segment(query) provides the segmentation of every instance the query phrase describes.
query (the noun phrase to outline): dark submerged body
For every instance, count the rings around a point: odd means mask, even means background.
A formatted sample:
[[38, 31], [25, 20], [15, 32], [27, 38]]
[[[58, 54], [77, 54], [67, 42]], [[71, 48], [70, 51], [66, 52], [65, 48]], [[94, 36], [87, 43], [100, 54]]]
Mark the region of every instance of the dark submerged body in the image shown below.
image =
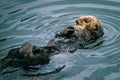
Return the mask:
[[[94, 42], [101, 36], [103, 35], [103, 30], [98, 28], [98, 29], [92, 32], [91, 32], [87, 30], [81, 30], [83, 29], [78, 30], [73, 27], [68, 27], [64, 29], [60, 31], [60, 32], [55, 35], [55, 39], [50, 40], [46, 46], [40, 47], [33, 45], [29, 43], [26, 43], [21, 46], [22, 47], [15, 48], [10, 50], [8, 54], [5, 58], [1, 59], [0, 64], [1, 71], [7, 67], [9, 66], [14, 67], [21, 67], [25, 70], [27, 70], [31, 69], [30, 65], [31, 66], [48, 64], [50, 60], [50, 57], [56, 54], [58, 54], [62, 52], [68, 52], [72, 53], [78, 49], [84, 48], [82, 49], [86, 48], [89, 43]], [[64, 65], [63, 67], [59, 68], [61, 69], [65, 67]], [[32, 69], [34, 69], [33, 67]], [[54, 70], [53, 72], [55, 72]]]

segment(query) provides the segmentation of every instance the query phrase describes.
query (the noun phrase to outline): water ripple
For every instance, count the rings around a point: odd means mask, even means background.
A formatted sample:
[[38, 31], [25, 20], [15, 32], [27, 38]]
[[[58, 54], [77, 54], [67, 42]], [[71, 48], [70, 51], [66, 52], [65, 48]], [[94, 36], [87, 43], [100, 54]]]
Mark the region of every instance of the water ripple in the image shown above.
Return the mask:
[[[49, 68], [61, 65], [61, 63], [67, 65], [65, 69], [59, 73], [54, 75], [46, 76], [35, 78], [37, 80], [74, 80], [72, 79], [79, 80], [119, 80], [120, 78], [119, 73], [120, 75], [120, 58], [119, 60], [120, 54], [120, 23], [120, 4], [119, 6], [120, 2], [119, 0], [91, 0], [93, 1], [87, 0], [33, 0], [26, 0], [22, 1], [18, 0], [1, 0], [0, 3], [0, 35], [0, 58], [5, 56], [9, 49], [14, 48], [19, 46], [25, 42], [29, 42], [36, 45], [41, 46], [42, 46], [46, 45], [49, 40], [53, 38], [55, 33], [65, 27], [75, 25], [75, 19], [79, 17], [79, 16], [88, 15], [92, 15], [98, 17], [102, 22], [104, 30], [104, 35], [95, 43], [94, 44], [98, 43], [102, 41], [103, 43], [91, 49], [79, 50], [74, 54], [64, 54], [63, 52], [62, 56], [58, 55], [55, 59], [55, 56], [50, 59], [52, 59], [50, 63], [50, 64], [43, 66], [45, 70], [49, 69]], [[15, 74], [19, 74], [14, 77], [15, 80], [17, 79], [22, 80], [31, 80], [34, 78], [23, 78], [19, 77], [20, 72], [16, 72], [9, 74], [6, 78], [6, 75], [0, 76], [0, 79], [8, 80], [9, 79], [13, 79], [12, 75]], [[64, 56], [68, 56], [67, 58]]]

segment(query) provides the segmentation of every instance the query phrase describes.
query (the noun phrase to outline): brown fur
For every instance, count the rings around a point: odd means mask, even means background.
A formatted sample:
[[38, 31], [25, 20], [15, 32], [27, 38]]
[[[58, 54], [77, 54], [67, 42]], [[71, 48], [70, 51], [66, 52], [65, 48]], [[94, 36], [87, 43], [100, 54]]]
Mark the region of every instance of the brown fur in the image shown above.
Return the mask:
[[100, 21], [100, 19], [99, 21], [96, 17], [92, 16], [88, 16], [90, 15], [86, 16], [83, 16], [76, 19], [76, 26], [77, 24], [76, 28], [77, 27], [81, 26], [83, 29], [88, 29], [86, 30], [92, 31], [96, 29], [96, 26], [102, 27], [102, 25]]
[[88, 16], [82, 16], [76, 19], [76, 25], [74, 27], [75, 33], [73, 33], [79, 37], [81, 37], [82, 36], [85, 42], [86, 41], [88, 42], [91, 41], [89, 42], [94, 41], [97, 39], [101, 36], [103, 35], [103, 30], [102, 26], [101, 21], [94, 16], [86, 15]]

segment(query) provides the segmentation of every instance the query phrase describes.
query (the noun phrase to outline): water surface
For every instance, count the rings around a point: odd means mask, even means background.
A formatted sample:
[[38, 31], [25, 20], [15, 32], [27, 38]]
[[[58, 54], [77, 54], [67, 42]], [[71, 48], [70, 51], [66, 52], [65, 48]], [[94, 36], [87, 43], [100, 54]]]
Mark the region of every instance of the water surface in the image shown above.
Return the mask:
[[[26, 42], [29, 42], [38, 46], [44, 46], [49, 40], [53, 38], [55, 33], [65, 27], [71, 25], [75, 25], [75, 19], [79, 17], [80, 16], [87, 15], [91, 15], [95, 16], [101, 20], [104, 28], [105, 33], [103, 37], [99, 39], [96, 43], [100, 41], [104, 41], [104, 43], [92, 49], [85, 49], [77, 50], [74, 54], [66, 53], [62, 53], [58, 55], [51, 57], [51, 59], [50, 64], [42, 66], [41, 65], [41, 69], [34, 73], [40, 72], [44, 72], [52, 70], [57, 67], [65, 64], [66, 66], [62, 71], [56, 74], [46, 76], [34, 77], [28, 77], [20, 76], [26, 71], [21, 70], [8, 74], [3, 74], [5, 75], [0, 74], [0, 80], [120, 80], [120, 1], [118, 0], [0, 0], [0, 59], [7, 55], [7, 52], [11, 49], [17, 47]], [[15, 68], [8, 67], [7, 70], [15, 70]]]

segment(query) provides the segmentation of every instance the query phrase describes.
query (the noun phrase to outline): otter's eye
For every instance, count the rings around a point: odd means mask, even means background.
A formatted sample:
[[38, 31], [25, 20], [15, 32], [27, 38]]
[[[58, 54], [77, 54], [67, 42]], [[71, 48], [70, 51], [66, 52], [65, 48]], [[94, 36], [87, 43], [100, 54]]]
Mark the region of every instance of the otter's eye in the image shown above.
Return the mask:
[[85, 23], [89, 23], [91, 21], [87, 19], [84, 20]]

